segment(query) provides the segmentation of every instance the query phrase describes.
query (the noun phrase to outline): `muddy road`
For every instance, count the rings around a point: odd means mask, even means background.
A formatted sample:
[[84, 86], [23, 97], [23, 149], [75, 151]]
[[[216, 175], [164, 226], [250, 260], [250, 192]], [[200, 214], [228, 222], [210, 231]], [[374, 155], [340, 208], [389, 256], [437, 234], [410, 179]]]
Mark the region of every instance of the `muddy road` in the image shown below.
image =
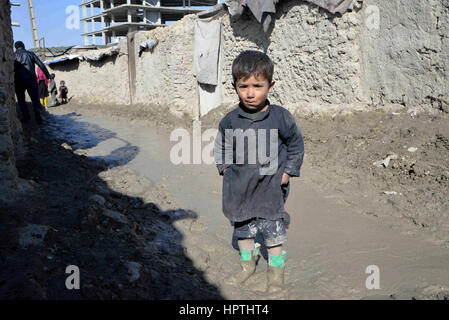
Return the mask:
[[[291, 216], [287, 248], [286, 290], [272, 295], [266, 294], [266, 251], [259, 261], [256, 274], [242, 287], [228, 286], [224, 280], [226, 276], [239, 270], [239, 258], [230, 224], [221, 213], [221, 180], [214, 164], [174, 165], [170, 160], [170, 152], [175, 142], [170, 141], [170, 134], [174, 128], [192, 129], [189, 121], [169, 117], [155, 107], [94, 106], [70, 104], [50, 109], [42, 127], [31, 125], [25, 128], [29, 153], [18, 165], [20, 178], [33, 182], [24, 200], [7, 206], [2, 204], [1, 242], [2, 250], [0, 292], [1, 298], [105, 299], [448, 299], [449, 295], [449, 212], [449, 136], [448, 115], [443, 113], [427, 114], [406, 111], [358, 113], [332, 116], [297, 118], [305, 139], [306, 154], [301, 177], [291, 179], [291, 191], [285, 207]], [[81, 275], [80, 290], [66, 290], [67, 265], [78, 265]], [[224, 110], [219, 110], [202, 120], [202, 129], [215, 128]], [[380, 289], [368, 289], [366, 284], [372, 266], [378, 269]]]

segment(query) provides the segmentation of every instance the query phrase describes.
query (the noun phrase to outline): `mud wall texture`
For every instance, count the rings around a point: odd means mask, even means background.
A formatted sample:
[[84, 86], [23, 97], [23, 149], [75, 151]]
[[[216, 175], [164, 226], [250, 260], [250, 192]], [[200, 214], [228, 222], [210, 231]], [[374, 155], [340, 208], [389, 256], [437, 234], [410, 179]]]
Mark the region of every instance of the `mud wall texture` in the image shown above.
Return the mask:
[[130, 104], [129, 90], [128, 59], [126, 38], [120, 42], [120, 54], [102, 59], [98, 61], [91, 61], [87, 60], [81, 61], [75, 59], [62, 63], [46, 65], [50, 73], [54, 73], [58, 87], [61, 80], [64, 80], [69, 92], [69, 98], [72, 97], [77, 101], [82, 103], [105, 104]]
[[246, 49], [252, 49], [264, 51], [271, 57], [275, 65], [274, 86], [272, 96], [272, 103], [278, 103], [293, 111], [300, 108], [313, 109], [322, 109], [329, 105], [351, 105], [361, 103], [364, 99], [360, 85], [360, 56], [358, 36], [361, 22], [360, 15], [355, 12], [346, 14], [341, 17], [334, 17], [323, 10], [302, 1], [281, 1], [277, 8], [276, 18], [271, 29], [265, 34], [262, 27], [252, 15], [247, 18], [233, 18], [227, 15], [223, 17], [224, 29], [224, 72], [225, 100], [232, 98], [236, 100], [234, 90], [231, 84], [231, 68], [233, 59], [242, 51]]
[[13, 39], [11, 24], [9, 0], [0, 0], [0, 200], [10, 200], [13, 194], [17, 189], [17, 171], [15, 165], [16, 155], [22, 152], [21, 126], [17, 119], [15, 107], [14, 76]]
[[[274, 24], [267, 33], [250, 13], [236, 18], [224, 13], [220, 18], [223, 25], [222, 49], [223, 69], [219, 85], [223, 95], [222, 100], [225, 105], [233, 104], [238, 101], [231, 83], [231, 67], [234, 59], [242, 50], [251, 49], [264, 51], [273, 59], [276, 69], [274, 79], [276, 83], [271, 98], [274, 103], [282, 104], [291, 110], [317, 110], [324, 109], [326, 105], [346, 106], [367, 103], [360, 84], [361, 72], [359, 37], [361, 21], [360, 13], [353, 12], [336, 19], [325, 11], [299, 0], [279, 2]], [[185, 18], [170, 27], [136, 34], [136, 52], [140, 43], [147, 40], [159, 41], [153, 52], [144, 52], [141, 57], [136, 57], [137, 81], [137, 103], [157, 103], [168, 107], [172, 113], [185, 113], [193, 116], [198, 105], [198, 92], [196, 80], [193, 74], [194, 38], [194, 15]]]
[[380, 18], [378, 28], [369, 28], [369, 23], [364, 24], [361, 34], [361, 52], [363, 59], [363, 75], [361, 82], [365, 87], [366, 95], [375, 103], [383, 103], [392, 102], [407, 105], [426, 104], [442, 110], [448, 112], [447, 104], [449, 100], [449, 0], [431, 0], [427, 1], [409, 0], [384, 1], [379, 0], [364, 0], [364, 6], [373, 8], [365, 18], [370, 22], [370, 15], [374, 14], [377, 6]]
[[[198, 104], [197, 82], [193, 75], [194, 29], [194, 15], [189, 15], [179, 22], [169, 27], [163, 28], [157, 28], [151, 31], [143, 31], [136, 33], [135, 40], [136, 64], [136, 94], [133, 103], [146, 104], [159, 104], [170, 110], [173, 114], [180, 115], [185, 114], [193, 118], [194, 106]], [[157, 43], [155, 47], [152, 51], [144, 51], [139, 58], [138, 52], [139, 44], [151, 39]]]
[[[230, 81], [232, 60], [244, 49], [254, 49], [266, 52], [275, 63], [275, 84], [271, 97], [273, 103], [281, 104], [293, 112], [301, 114], [334, 112], [334, 110], [356, 109], [369, 110], [380, 105], [427, 106], [449, 112], [448, 101], [449, 42], [448, 37], [449, 0], [432, 0], [428, 1], [412, 0], [385, 1], [379, 0], [365, 0], [361, 8], [340, 16], [330, 14], [325, 10], [301, 0], [286, 0], [278, 2], [275, 22], [266, 33], [250, 12], [240, 17], [232, 17], [225, 11], [219, 18], [223, 23], [222, 62], [222, 72], [218, 90], [225, 105], [233, 104], [238, 101]], [[185, 114], [193, 117], [198, 107], [198, 88], [194, 73], [194, 15], [189, 15], [171, 26], [150, 31], [140, 31], [135, 34], [133, 43], [135, 64], [129, 67], [135, 69], [135, 79], [132, 92], [132, 103], [159, 105], [177, 115]], [[108, 58], [106, 62], [69, 62], [52, 67], [57, 73], [58, 80], [64, 78], [75, 96], [84, 102], [121, 104], [131, 102], [129, 86], [128, 59], [124, 51], [118, 58]], [[149, 39], [158, 42], [153, 51], [145, 51], [139, 58], [138, 52], [139, 44]], [[121, 43], [124, 50], [128, 47]]]

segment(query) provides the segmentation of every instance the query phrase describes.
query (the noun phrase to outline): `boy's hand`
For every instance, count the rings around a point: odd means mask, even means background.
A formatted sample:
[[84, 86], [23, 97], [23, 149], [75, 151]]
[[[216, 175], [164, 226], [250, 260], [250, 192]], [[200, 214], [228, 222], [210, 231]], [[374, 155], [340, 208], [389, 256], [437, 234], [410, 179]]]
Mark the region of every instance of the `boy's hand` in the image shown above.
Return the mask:
[[288, 183], [289, 181], [290, 176], [286, 173], [284, 172], [282, 177], [281, 184], [282, 185], [284, 185]]

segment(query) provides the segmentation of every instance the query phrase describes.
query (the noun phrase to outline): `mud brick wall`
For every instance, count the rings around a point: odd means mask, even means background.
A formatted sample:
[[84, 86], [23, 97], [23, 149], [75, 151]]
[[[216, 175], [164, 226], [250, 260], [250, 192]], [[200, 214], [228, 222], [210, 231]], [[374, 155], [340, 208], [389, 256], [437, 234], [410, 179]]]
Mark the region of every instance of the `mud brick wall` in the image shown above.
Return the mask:
[[[322, 113], [353, 109], [366, 110], [385, 105], [423, 106], [448, 112], [449, 72], [449, 0], [401, 0], [395, 1], [365, 0], [361, 9], [341, 15], [332, 15], [325, 10], [301, 0], [285, 0], [279, 2], [273, 25], [266, 34], [251, 13], [235, 19], [225, 12], [221, 17], [223, 25], [223, 70], [220, 84], [225, 106], [238, 101], [230, 81], [232, 60], [243, 50], [254, 49], [266, 52], [275, 63], [275, 85], [271, 97], [271, 102], [283, 105], [294, 113], [307, 114], [311, 112]], [[198, 92], [196, 80], [193, 74], [194, 36], [194, 15], [189, 15], [169, 27], [137, 32], [134, 39], [135, 71], [135, 92], [132, 103], [159, 105], [176, 115], [188, 114], [192, 119], [198, 105]], [[130, 101], [126, 53], [116, 59], [108, 58], [107, 63], [70, 62], [52, 67], [57, 73], [58, 79], [65, 79], [77, 98], [85, 102], [126, 104]], [[138, 58], [138, 45], [147, 40], [155, 40], [159, 42], [152, 52], [145, 52]]]
[[[170, 112], [177, 115], [187, 114], [189, 116], [193, 117], [193, 108], [198, 104], [197, 82], [193, 75], [194, 33], [194, 15], [189, 15], [180, 21], [169, 27], [161, 28], [157, 28], [151, 31], [142, 31], [137, 33], [135, 41], [136, 59], [136, 98], [134, 102], [144, 104], [159, 104], [169, 108]], [[157, 41], [157, 45], [152, 52], [148, 51], [143, 52], [140, 58], [138, 55], [138, 50], [139, 44], [148, 40]]]
[[[449, 88], [449, 0], [430, 0], [426, 1], [414, 0], [397, 0], [393, 1], [371, 0], [365, 0], [363, 5], [377, 7], [380, 14], [379, 28], [369, 29], [365, 23], [360, 38], [364, 72], [361, 81], [364, 86], [367, 97], [375, 103], [384, 103], [393, 102], [407, 105], [426, 104], [438, 109], [448, 112]], [[368, 15], [365, 19], [369, 19]]]
[[47, 65], [49, 72], [55, 74], [55, 79], [58, 87], [61, 80], [64, 80], [69, 92], [68, 96], [81, 103], [107, 104], [129, 104], [130, 100], [129, 95], [129, 85], [127, 44], [126, 38], [120, 42], [120, 54], [102, 59], [98, 61], [91, 61], [87, 60], [81, 61], [75, 59], [62, 63], [53, 64]]
[[303, 1], [293, 0], [280, 2], [277, 8], [276, 18], [272, 28], [265, 34], [262, 27], [252, 15], [237, 19], [227, 16], [223, 20], [225, 26], [224, 45], [224, 82], [226, 98], [231, 98], [235, 96], [231, 83], [231, 68], [233, 59], [242, 51], [246, 49], [253, 49], [266, 52], [271, 58], [275, 65], [275, 72], [274, 79], [276, 83], [273, 89], [271, 102], [280, 104], [293, 111], [298, 108], [317, 109], [324, 109], [330, 105], [353, 105], [363, 102], [364, 98], [360, 85], [360, 64], [359, 41], [358, 37], [361, 21], [360, 14], [355, 12], [346, 14], [341, 17], [335, 17], [324, 10]]
[[17, 118], [15, 107], [14, 76], [13, 39], [10, 15], [10, 6], [8, 0], [0, 0], [0, 200], [10, 200], [17, 189], [17, 171], [15, 165], [16, 155], [22, 153], [21, 126]]
[[[360, 30], [361, 18], [357, 12], [347, 14], [340, 18], [336, 18], [322, 10], [302, 1], [294, 0], [280, 2], [274, 25], [268, 33], [264, 33], [262, 27], [251, 14], [238, 18], [233, 18], [226, 14], [222, 15], [223, 31], [223, 71], [221, 81], [224, 104], [235, 104], [237, 100], [232, 84], [231, 68], [233, 59], [243, 50], [250, 49], [264, 51], [272, 58], [275, 65], [275, 85], [271, 98], [272, 102], [284, 105], [291, 110], [300, 109], [325, 109], [326, 105], [344, 106], [365, 103], [360, 81], [361, 71], [358, 34]], [[169, 108], [172, 113], [185, 113], [192, 116], [198, 104], [198, 91], [193, 71], [194, 39], [194, 16], [188, 16], [169, 27], [156, 29], [152, 31], [138, 32], [136, 36], [136, 52], [138, 44], [149, 39], [160, 41], [153, 52], [145, 52], [137, 59], [137, 103], [157, 103]]]

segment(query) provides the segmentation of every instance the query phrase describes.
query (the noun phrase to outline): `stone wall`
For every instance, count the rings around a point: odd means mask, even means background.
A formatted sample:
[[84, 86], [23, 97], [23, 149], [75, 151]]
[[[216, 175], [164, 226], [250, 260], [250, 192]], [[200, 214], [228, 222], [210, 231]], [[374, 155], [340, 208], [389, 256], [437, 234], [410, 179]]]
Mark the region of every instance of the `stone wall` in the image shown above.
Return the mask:
[[11, 200], [18, 186], [17, 181], [17, 171], [15, 165], [16, 155], [22, 153], [21, 126], [17, 118], [15, 106], [14, 77], [13, 40], [11, 25], [9, 0], [0, 0], [0, 200]]

